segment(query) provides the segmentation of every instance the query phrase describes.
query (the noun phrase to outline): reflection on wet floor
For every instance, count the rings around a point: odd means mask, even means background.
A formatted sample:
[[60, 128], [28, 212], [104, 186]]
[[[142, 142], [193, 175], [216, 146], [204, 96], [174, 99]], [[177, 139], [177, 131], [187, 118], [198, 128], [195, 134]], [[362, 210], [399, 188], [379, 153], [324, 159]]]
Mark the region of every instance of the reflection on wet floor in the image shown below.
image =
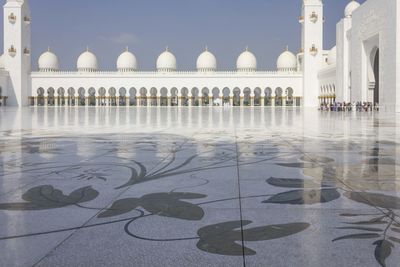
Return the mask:
[[272, 266], [355, 266], [397, 266], [400, 259], [400, 120], [397, 114], [373, 113], [321, 113], [314, 110], [295, 108], [171, 108], [64, 108], [0, 109], [0, 250], [7, 252], [0, 259], [0, 266], [55, 266], [128, 265], [143, 266], [265, 266], [266, 261]]

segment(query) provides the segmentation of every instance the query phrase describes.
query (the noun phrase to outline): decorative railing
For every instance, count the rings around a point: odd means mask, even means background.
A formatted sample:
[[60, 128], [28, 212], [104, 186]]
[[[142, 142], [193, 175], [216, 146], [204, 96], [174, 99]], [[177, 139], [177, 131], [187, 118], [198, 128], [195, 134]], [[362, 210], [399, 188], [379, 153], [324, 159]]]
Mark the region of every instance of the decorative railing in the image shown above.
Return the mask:
[[154, 71], [132, 72], [106, 71], [85, 72], [73, 71], [60, 71], [42, 72], [32, 72], [32, 76], [45, 77], [57, 76], [64, 75], [69, 76], [86, 77], [97, 77], [102, 75], [106, 76], [129, 77], [160, 77], [167, 76], [171, 77], [182, 76], [212, 77], [231, 76], [235, 76], [239, 77], [246, 76], [292, 76], [301, 75], [303, 72], [292, 71], [288, 72], [284, 71], [268, 71], [246, 72], [229, 71], [211, 72], [184, 71], [169, 72], [167, 73]]

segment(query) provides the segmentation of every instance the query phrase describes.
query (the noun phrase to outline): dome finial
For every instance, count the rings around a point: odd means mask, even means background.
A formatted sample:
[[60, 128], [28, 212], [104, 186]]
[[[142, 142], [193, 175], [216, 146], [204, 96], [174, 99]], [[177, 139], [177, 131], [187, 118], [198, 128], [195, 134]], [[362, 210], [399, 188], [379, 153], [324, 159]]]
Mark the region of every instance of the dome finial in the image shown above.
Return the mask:
[[205, 51], [208, 52], [208, 45], [205, 46]]
[[167, 44], [166, 48], [166, 52], [169, 52], [169, 46]]
[[89, 46], [86, 47], [86, 52], [89, 52], [90, 48], [89, 50]]
[[249, 46], [247, 44], [245, 51], [249, 52], [247, 51], [249, 51]]
[[126, 47], [125, 51], [128, 52], [129, 52], [129, 46], [126, 46]]
[[50, 46], [49, 45], [47, 51], [50, 52], [51, 52]]
[[289, 51], [289, 47], [290, 46], [286, 45], [286, 51]]

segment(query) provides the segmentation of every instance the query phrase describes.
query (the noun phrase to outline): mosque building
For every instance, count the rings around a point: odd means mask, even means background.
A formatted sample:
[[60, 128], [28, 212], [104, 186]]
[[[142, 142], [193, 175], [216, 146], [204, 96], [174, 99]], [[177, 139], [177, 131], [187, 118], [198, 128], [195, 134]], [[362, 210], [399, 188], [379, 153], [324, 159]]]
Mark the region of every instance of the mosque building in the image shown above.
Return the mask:
[[296, 55], [287, 49], [277, 58], [276, 70], [266, 71], [259, 69], [256, 56], [247, 48], [238, 57], [235, 71], [218, 71], [217, 57], [207, 48], [197, 57], [197, 71], [181, 71], [177, 69], [178, 62], [171, 49], [167, 49], [161, 53], [156, 62], [156, 70], [151, 72], [140, 71], [136, 57], [128, 48], [117, 58], [115, 71], [107, 72], [99, 69], [97, 56], [88, 48], [78, 57], [76, 70], [64, 71], [59, 69], [59, 57], [49, 49], [38, 58], [38, 71], [33, 71], [31, 64], [31, 17], [28, 0], [7, 0], [4, 9], [4, 53], [0, 59], [0, 103], [12, 106], [208, 106], [222, 105], [243, 106], [295, 106], [316, 107], [322, 103], [363, 101], [379, 105], [381, 110], [400, 113], [400, 76], [395, 75], [400, 71], [400, 0], [368, 0], [362, 5], [353, 0], [345, 7], [344, 16], [337, 24], [336, 37], [336, 46], [329, 50], [323, 48], [324, 21], [323, 0], [302, 0], [302, 11], [299, 20], [302, 30], [301, 49]]

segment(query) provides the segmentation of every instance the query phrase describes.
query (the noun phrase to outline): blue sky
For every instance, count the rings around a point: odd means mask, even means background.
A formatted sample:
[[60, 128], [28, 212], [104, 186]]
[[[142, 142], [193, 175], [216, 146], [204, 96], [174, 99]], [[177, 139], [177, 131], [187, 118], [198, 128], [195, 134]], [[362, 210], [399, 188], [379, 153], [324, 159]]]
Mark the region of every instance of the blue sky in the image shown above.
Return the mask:
[[[34, 0], [30, 2], [32, 13], [32, 46], [34, 69], [38, 58], [49, 46], [58, 55], [62, 69], [76, 69], [76, 58], [88, 47], [97, 55], [101, 70], [114, 70], [116, 59], [126, 46], [137, 56], [141, 70], [154, 70], [156, 58], [168, 45], [177, 58], [179, 70], [194, 70], [197, 57], [204, 49], [205, 45], [217, 56], [219, 70], [234, 70], [237, 56], [248, 46], [256, 54], [260, 70], [275, 69], [276, 60], [287, 44], [292, 52], [299, 51], [301, 30], [298, 18], [301, 12], [302, 0], [104, 0]], [[325, 50], [334, 45], [336, 24], [343, 16], [344, 9], [349, 0], [325, 0]]]

